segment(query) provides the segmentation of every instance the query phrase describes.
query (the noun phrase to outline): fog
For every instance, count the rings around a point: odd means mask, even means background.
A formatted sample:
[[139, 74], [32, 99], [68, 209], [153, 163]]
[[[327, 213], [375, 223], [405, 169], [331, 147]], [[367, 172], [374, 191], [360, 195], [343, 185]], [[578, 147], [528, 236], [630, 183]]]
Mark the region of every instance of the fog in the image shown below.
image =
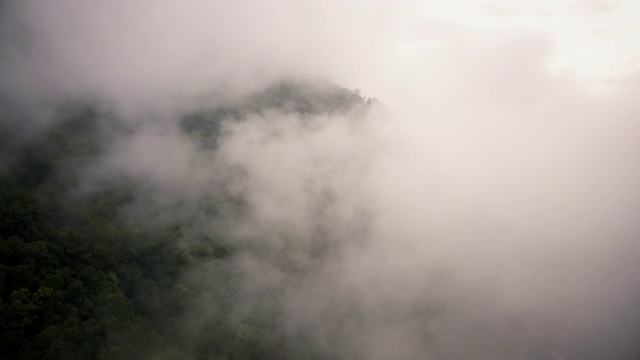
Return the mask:
[[[434, 3], [377, 1], [239, 1], [229, 4], [201, 0], [109, 2], [24, 0], [0, 2], [0, 92], [4, 130], [33, 136], [55, 123], [54, 107], [68, 101], [91, 101], [133, 130], [129, 136], [114, 140], [103, 160], [85, 170], [85, 191], [125, 177], [149, 183], [158, 203], [188, 202], [203, 196], [241, 195], [249, 211], [236, 218], [231, 211], [224, 221], [209, 224], [190, 207], [172, 215], [196, 218], [192, 232], [221, 232], [254, 250], [238, 255], [233, 264], [241, 275], [236, 312], [267, 311], [277, 314], [283, 335], [308, 336], [321, 351], [342, 359], [634, 359], [640, 354], [639, 270], [640, 155], [637, 142], [640, 87], [638, 27], [631, 20], [640, 16], [636, 5], [624, 2], [588, 1], [537, 2], [461, 1]], [[176, 127], [175, 118], [192, 110], [237, 100], [280, 79], [335, 83], [381, 101], [369, 111], [305, 117], [277, 112], [251, 116], [243, 122], [224, 122], [216, 153], [204, 154]], [[143, 224], [157, 205], [140, 202], [124, 210], [123, 215]], [[206, 281], [205, 269], [193, 269], [193, 276]], [[193, 311], [206, 319], [207, 306]]]

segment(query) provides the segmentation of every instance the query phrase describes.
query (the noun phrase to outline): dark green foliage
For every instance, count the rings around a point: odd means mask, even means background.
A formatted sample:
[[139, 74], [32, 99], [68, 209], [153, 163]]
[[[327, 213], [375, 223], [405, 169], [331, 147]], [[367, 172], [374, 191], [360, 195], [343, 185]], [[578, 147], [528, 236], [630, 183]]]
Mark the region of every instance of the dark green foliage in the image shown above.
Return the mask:
[[34, 201], [24, 193], [19, 191], [12, 191], [0, 188], [0, 237], [7, 238], [11, 236], [28, 237], [34, 234], [36, 230], [36, 206]]
[[185, 133], [197, 139], [201, 146], [202, 146], [206, 149], [213, 150], [217, 147], [217, 139], [220, 133], [220, 125], [222, 121], [228, 118], [236, 118], [239, 114], [233, 111], [221, 108], [215, 110], [187, 115], [180, 120], [180, 127]]
[[197, 141], [204, 149], [215, 150], [223, 121], [240, 121], [252, 114], [264, 115], [273, 112], [289, 114], [296, 114], [303, 118], [309, 115], [328, 115], [345, 114], [371, 103], [372, 99], [365, 100], [358, 92], [326, 84], [319, 85], [315, 84], [291, 81], [283, 81], [258, 92], [254, 93], [239, 101], [222, 105], [212, 109], [206, 109], [187, 115], [180, 120], [180, 126], [183, 131]]
[[[235, 273], [229, 264], [238, 250], [214, 234], [184, 236], [192, 224], [188, 218], [149, 226], [137, 226], [136, 221], [122, 219], [122, 209], [141, 197], [152, 196], [139, 189], [145, 185], [122, 181], [85, 194], [78, 194], [82, 167], [96, 160], [103, 150], [103, 144], [114, 132], [104, 132], [103, 127], [111, 121], [88, 107], [72, 106], [62, 110], [58, 124], [39, 137], [15, 140], [0, 131], [0, 359], [235, 359], [320, 359], [303, 339], [291, 340], [278, 334], [274, 313], [256, 311], [243, 318], [233, 317]], [[263, 113], [274, 110], [301, 114], [346, 112], [365, 101], [356, 93], [342, 89], [283, 82], [231, 106], [199, 112], [182, 118], [179, 123], [181, 129], [206, 150], [214, 152], [223, 120], [241, 121], [248, 113]], [[204, 219], [213, 220], [229, 213], [242, 213], [244, 204], [239, 198], [220, 199], [204, 196], [195, 207]]]
[[307, 83], [293, 82], [282, 82], [268, 88], [264, 91], [255, 94], [247, 99], [245, 105], [251, 112], [262, 113], [272, 110], [275, 110], [287, 113], [296, 113], [301, 115], [318, 114], [333, 114], [346, 113], [353, 110], [356, 106], [365, 104], [365, 100], [360, 96], [359, 92], [324, 84], [319, 85]]

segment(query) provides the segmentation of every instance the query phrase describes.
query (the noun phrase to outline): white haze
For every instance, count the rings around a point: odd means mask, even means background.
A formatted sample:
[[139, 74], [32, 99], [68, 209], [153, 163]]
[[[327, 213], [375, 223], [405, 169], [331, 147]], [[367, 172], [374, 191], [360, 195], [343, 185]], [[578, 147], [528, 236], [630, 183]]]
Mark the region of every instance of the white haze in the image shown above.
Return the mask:
[[[247, 300], [276, 289], [281, 296], [276, 303], [283, 333], [310, 335], [317, 346], [341, 359], [633, 359], [640, 353], [640, 243], [639, 147], [640, 75], [619, 65], [632, 63], [639, 50], [609, 50], [612, 56], [625, 57], [602, 72], [615, 78], [580, 71], [598, 66], [567, 67], [578, 55], [561, 46], [569, 34], [588, 45], [592, 38], [544, 25], [504, 21], [507, 17], [535, 18], [598, 23], [599, 35], [609, 29], [625, 38], [617, 24], [605, 20], [632, 5], [602, 1], [564, 2], [557, 4], [458, 1], [430, 6], [410, 2], [372, 1], [235, 1], [233, 5], [201, 0], [171, 1], [19, 1], [2, 2], [0, 90], [13, 106], [29, 110], [27, 129], [48, 125], [48, 106], [72, 98], [97, 102], [140, 130], [116, 145], [100, 168], [111, 176], [129, 175], [152, 183], [162, 197], [193, 199], [227, 184], [228, 191], [245, 196], [251, 211], [248, 217], [234, 221], [229, 231], [238, 241], [259, 242], [269, 255], [248, 254], [235, 262], [244, 275], [238, 313], [259, 305]], [[205, 103], [234, 99], [281, 78], [324, 79], [380, 99], [387, 111], [373, 111], [364, 120], [354, 116], [322, 116], [303, 126], [295, 116], [275, 113], [225, 125], [217, 155], [205, 156], [171, 124], [176, 115]], [[329, 256], [319, 259], [313, 256], [317, 237], [326, 238]], [[279, 255], [303, 270], [300, 279], [280, 268]], [[564, 54], [565, 67], [559, 67], [554, 54]], [[202, 224], [202, 231], [217, 231], [214, 225]]]

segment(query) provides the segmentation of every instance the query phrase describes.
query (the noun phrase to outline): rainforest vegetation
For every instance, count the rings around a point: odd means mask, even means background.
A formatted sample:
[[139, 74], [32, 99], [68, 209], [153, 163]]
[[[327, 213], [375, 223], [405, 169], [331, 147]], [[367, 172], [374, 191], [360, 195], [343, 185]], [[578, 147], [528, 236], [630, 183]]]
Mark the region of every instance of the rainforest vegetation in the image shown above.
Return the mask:
[[[162, 204], [144, 180], [123, 177], [102, 181], [88, 171], [119, 138], [132, 133], [134, 129], [93, 105], [74, 103], [59, 107], [55, 124], [34, 135], [19, 135], [5, 128], [0, 137], [0, 359], [301, 359], [324, 358], [303, 338], [285, 338], [276, 328], [277, 315], [262, 311], [235, 313], [234, 267], [229, 265], [236, 254], [246, 250], [217, 233], [201, 231], [194, 235], [195, 217], [202, 221], [223, 221], [229, 216], [242, 216], [244, 199], [236, 195], [224, 198], [202, 196], [189, 203]], [[336, 87], [312, 87], [302, 84], [283, 82], [235, 102], [197, 110], [175, 119], [174, 125], [204, 153], [215, 153], [222, 121], [241, 121], [250, 115], [276, 111], [280, 114], [294, 114], [304, 121], [305, 116], [349, 111], [367, 103], [358, 93]], [[126, 211], [136, 202], [155, 204], [145, 213]], [[180, 205], [196, 209], [187, 215], [171, 216]]]

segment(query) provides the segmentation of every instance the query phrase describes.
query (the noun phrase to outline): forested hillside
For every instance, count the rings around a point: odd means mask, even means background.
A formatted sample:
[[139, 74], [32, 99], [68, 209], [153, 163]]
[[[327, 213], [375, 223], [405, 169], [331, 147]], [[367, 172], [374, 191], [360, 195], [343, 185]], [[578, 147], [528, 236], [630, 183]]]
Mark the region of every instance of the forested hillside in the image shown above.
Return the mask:
[[[231, 217], [241, 216], [245, 210], [243, 197], [237, 194], [202, 196], [193, 199], [165, 202], [158, 200], [152, 185], [141, 178], [121, 176], [99, 182], [90, 170], [113, 144], [135, 132], [135, 128], [90, 105], [73, 104], [60, 107], [57, 121], [41, 133], [21, 137], [6, 129], [0, 136], [0, 312], [0, 359], [319, 359], [327, 357], [302, 337], [284, 336], [277, 326], [277, 314], [261, 310], [264, 299], [255, 299], [255, 310], [236, 312], [236, 268], [230, 265], [238, 253], [246, 252], [248, 244], [230, 242], [223, 232], [195, 230], [197, 222], [223, 223]], [[335, 87], [283, 82], [234, 102], [201, 109], [175, 119], [174, 126], [205, 156], [215, 156], [222, 122], [243, 122], [247, 117], [275, 112], [282, 115], [293, 114], [304, 123], [305, 117], [362, 111], [368, 102], [357, 93]], [[153, 204], [150, 211], [133, 213], [129, 210], [138, 203]], [[195, 210], [180, 213], [179, 208], [188, 207]]]

